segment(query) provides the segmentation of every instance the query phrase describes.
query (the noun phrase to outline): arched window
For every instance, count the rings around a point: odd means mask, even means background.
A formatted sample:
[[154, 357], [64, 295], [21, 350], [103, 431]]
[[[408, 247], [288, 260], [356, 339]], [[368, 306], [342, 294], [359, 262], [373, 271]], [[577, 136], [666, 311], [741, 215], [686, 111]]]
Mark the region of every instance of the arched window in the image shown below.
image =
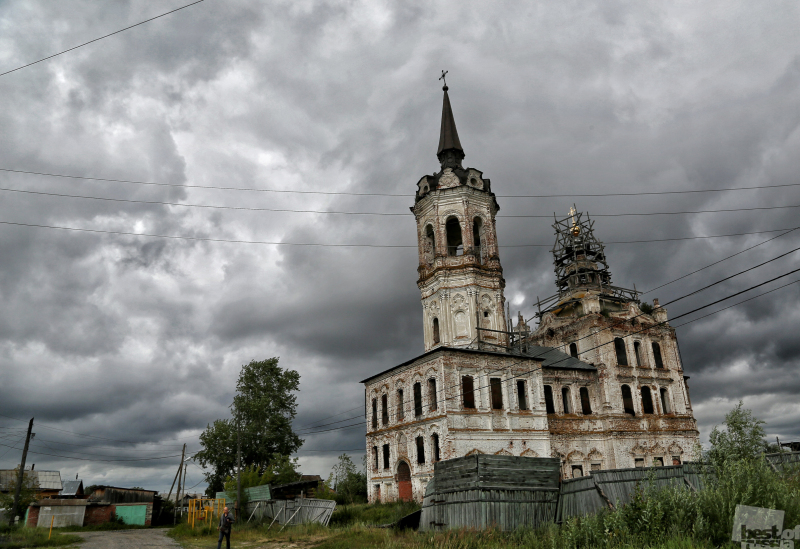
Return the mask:
[[440, 336], [439, 323], [438, 318], [433, 317], [433, 343], [436, 344], [440, 343]]
[[637, 368], [638, 367], [643, 367], [644, 365], [641, 359], [641, 345], [639, 341], [635, 341], [634, 344], [634, 351], [636, 363]]
[[655, 363], [655, 367], [662, 369], [664, 368], [662, 356], [660, 346], [657, 342], [653, 342], [652, 347]]
[[446, 228], [448, 252], [448, 256], [459, 256], [463, 254], [463, 247], [461, 227], [459, 220], [456, 217], [452, 216], [446, 220]]
[[479, 262], [484, 264], [484, 258], [485, 254], [483, 238], [483, 220], [479, 217], [475, 217], [473, 224], [473, 240], [474, 252]]
[[633, 405], [632, 394], [630, 387], [627, 385], [622, 385], [621, 389], [623, 401], [623, 407], [624, 413], [635, 416], [635, 413]]
[[668, 414], [672, 413], [668, 392], [666, 388], [660, 388], [660, 395], [662, 407], [663, 414]]
[[519, 410], [527, 410], [528, 408], [527, 399], [526, 380], [517, 380], [517, 394], [518, 398]]
[[388, 405], [388, 394], [383, 394], [381, 398], [382, 423], [385, 427], [389, 422]]
[[432, 252], [435, 254], [436, 247], [434, 230], [432, 225], [426, 225], [425, 234], [426, 238], [430, 244]]
[[389, 444], [384, 444], [383, 447], [383, 468], [385, 469], [389, 469], [390, 467], [390, 448]]
[[581, 406], [582, 410], [582, 414], [586, 415], [590, 415], [592, 412], [591, 407], [588, 390], [586, 387], [581, 387], [579, 392], [580, 394]]
[[373, 398], [372, 401], [372, 420], [371, 424], [373, 429], [376, 429], [378, 424], [377, 417], [377, 399]]
[[625, 341], [621, 338], [615, 338], [614, 343], [615, 350], [617, 359], [617, 364], [621, 366], [628, 366], [627, 353], [626, 355]]
[[421, 436], [416, 437], [417, 461], [420, 465], [421, 464], [425, 463], [424, 442], [424, 438]]
[[435, 433], [431, 435], [432, 457], [434, 462], [440, 461], [440, 457], [439, 438], [438, 434]]
[[653, 414], [654, 412], [652, 397], [651, 392], [649, 387], [642, 387], [641, 390], [642, 405], [642, 409], [644, 414]]
[[563, 411], [566, 415], [572, 413], [572, 408], [570, 400], [570, 393], [568, 387], [562, 387], [562, 399]]
[[555, 412], [553, 394], [551, 385], [544, 385], [544, 392], [546, 409], [546, 413], [550, 414], [554, 414]]
[[578, 358], [578, 353], [577, 344], [575, 343], [571, 343], [569, 347], [571, 357]]

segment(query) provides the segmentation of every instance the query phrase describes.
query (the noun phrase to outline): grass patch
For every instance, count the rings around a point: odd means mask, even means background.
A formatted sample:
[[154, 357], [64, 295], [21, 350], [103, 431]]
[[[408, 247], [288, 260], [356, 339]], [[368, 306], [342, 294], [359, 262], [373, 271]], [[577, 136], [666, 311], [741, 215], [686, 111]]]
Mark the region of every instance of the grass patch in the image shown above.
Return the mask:
[[49, 529], [39, 528], [16, 528], [10, 529], [6, 528], [4, 532], [0, 532], [0, 548], [5, 549], [17, 549], [33, 547], [54, 547], [71, 545], [82, 542], [82, 538], [73, 534], [62, 534], [53, 530], [52, 538], [48, 540]]
[[420, 509], [420, 505], [416, 502], [394, 502], [390, 503], [368, 504], [357, 504], [337, 506], [331, 518], [330, 525], [333, 527], [340, 527], [357, 524], [372, 525], [383, 525], [392, 523], [409, 514]]

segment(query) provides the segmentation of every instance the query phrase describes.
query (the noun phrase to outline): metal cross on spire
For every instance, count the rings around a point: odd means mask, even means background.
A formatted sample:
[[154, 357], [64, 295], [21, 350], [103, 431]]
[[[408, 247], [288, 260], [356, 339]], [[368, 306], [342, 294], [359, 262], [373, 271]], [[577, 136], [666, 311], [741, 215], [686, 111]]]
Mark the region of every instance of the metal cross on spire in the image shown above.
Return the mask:
[[450, 71], [442, 70], [442, 74], [439, 79], [443, 81], [443, 90], [447, 91], [448, 88], [446, 84], [446, 78], [445, 80], [446, 74]]

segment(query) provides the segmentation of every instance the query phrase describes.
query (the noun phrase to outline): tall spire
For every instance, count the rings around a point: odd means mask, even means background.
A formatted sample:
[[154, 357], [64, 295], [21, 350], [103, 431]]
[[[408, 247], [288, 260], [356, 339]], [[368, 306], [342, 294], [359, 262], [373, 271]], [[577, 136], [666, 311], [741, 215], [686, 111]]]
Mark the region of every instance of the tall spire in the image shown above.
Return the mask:
[[437, 156], [441, 163], [443, 168], [452, 168], [461, 167], [461, 161], [465, 156], [459, 139], [453, 114], [448, 94], [448, 87], [446, 84], [442, 87], [444, 94], [439, 146], [438, 147]]

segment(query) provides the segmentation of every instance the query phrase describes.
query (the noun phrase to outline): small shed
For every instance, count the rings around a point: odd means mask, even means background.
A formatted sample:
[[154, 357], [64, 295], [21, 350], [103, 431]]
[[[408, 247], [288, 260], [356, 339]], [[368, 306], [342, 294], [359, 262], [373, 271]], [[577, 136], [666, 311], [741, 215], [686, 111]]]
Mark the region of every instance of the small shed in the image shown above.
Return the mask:
[[[27, 478], [33, 478], [38, 486], [36, 490], [38, 498], [46, 498], [57, 495], [62, 489], [62, 485], [61, 476], [59, 471], [36, 470], [26, 470], [23, 475]], [[18, 471], [13, 469], [7, 470], [0, 470], [0, 492], [8, 492], [10, 487], [16, 483]]]
[[520, 527], [535, 527], [554, 520], [558, 505], [560, 460], [556, 458], [541, 458], [479, 454], [435, 463], [433, 480], [426, 485], [420, 521], [420, 531], [427, 531], [464, 528], [484, 528], [495, 526], [505, 531], [514, 530]]

